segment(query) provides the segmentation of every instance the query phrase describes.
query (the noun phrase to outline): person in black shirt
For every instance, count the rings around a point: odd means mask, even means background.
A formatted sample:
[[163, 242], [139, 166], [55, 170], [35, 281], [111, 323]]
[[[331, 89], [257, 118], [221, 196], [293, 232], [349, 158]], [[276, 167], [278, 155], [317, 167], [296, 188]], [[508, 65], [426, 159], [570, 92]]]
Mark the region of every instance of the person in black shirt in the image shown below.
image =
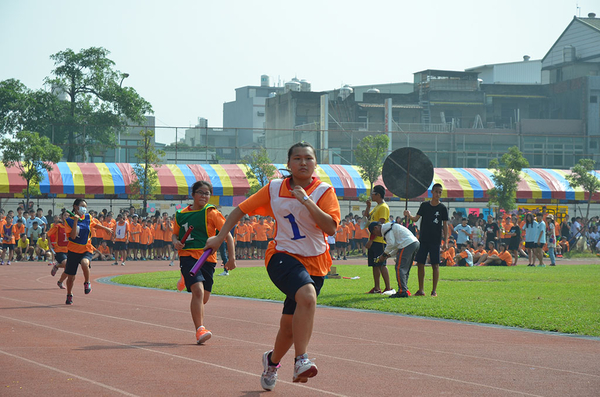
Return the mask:
[[427, 257], [429, 254], [433, 275], [433, 283], [431, 296], [437, 296], [436, 290], [439, 277], [440, 253], [440, 244], [445, 251], [448, 234], [448, 212], [446, 206], [440, 202], [443, 189], [441, 184], [437, 183], [432, 186], [432, 200], [427, 202], [423, 202], [415, 216], [411, 216], [410, 211], [404, 210], [404, 216], [415, 222], [422, 218], [419, 237], [420, 247], [415, 257], [418, 268], [418, 272], [419, 290], [413, 295], [418, 296], [424, 296], [424, 285], [425, 265]]
[[498, 225], [494, 220], [493, 216], [489, 215], [488, 220], [484, 228], [485, 236], [485, 246], [488, 247], [491, 240], [494, 244], [495, 248], [498, 248], [499, 232], [500, 229]]
[[519, 249], [521, 242], [521, 230], [519, 225], [517, 221], [517, 216], [513, 214], [511, 218], [512, 219], [512, 223], [510, 231], [506, 234], [509, 238], [509, 242], [508, 249], [514, 259], [514, 265], [516, 267], [519, 256]]

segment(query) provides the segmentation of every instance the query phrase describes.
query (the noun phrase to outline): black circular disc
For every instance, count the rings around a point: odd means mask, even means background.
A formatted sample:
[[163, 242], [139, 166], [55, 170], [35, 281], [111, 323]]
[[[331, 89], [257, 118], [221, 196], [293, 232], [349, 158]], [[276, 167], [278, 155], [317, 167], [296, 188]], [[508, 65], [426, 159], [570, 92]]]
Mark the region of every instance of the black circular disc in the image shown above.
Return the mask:
[[394, 151], [388, 156], [384, 162], [382, 170], [382, 178], [386, 188], [398, 197], [408, 199], [417, 197], [425, 193], [433, 181], [434, 173], [434, 168], [431, 161], [421, 150], [411, 147], [404, 147]]

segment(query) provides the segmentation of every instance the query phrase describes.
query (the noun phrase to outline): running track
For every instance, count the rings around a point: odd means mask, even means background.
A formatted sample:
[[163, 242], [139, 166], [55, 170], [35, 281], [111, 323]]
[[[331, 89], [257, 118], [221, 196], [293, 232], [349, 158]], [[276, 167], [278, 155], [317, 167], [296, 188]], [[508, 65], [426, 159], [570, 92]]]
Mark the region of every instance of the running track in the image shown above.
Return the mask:
[[292, 353], [284, 358], [277, 386], [273, 392], [264, 392], [259, 383], [262, 353], [270, 348], [277, 331], [281, 307], [280, 303], [212, 296], [207, 308], [206, 324], [215, 336], [204, 346], [195, 345], [193, 327], [188, 309], [189, 294], [128, 287], [95, 282], [99, 278], [119, 274], [169, 269], [164, 262], [129, 262], [126, 267], [111, 266], [106, 262], [93, 262], [91, 295], [83, 295], [82, 275], [76, 280], [74, 306], [64, 305], [66, 292], [58, 289], [45, 263], [23, 263], [0, 267], [0, 395], [5, 396], [163, 396], [168, 394], [210, 396], [258, 396], [263, 394], [289, 396], [437, 396], [442, 395], [483, 396], [597, 396], [600, 389], [600, 340], [376, 313], [318, 307], [309, 356], [315, 357], [320, 373], [306, 384], [292, 384]]

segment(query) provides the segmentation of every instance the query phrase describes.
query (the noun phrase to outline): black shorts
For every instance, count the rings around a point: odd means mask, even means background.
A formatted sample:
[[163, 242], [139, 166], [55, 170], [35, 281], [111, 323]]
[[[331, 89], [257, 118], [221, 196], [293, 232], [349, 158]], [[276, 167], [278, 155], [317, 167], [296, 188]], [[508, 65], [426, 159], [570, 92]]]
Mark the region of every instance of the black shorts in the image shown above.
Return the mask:
[[545, 243], [535, 243], [535, 248], [540, 248], [540, 249], [544, 247]]
[[15, 247], [15, 244], [5, 243], [3, 243], [2, 246], [3, 249], [6, 250], [14, 251]]
[[376, 242], [372, 242], [372, 246], [368, 249], [367, 258], [368, 262], [368, 266], [373, 267], [385, 266], [387, 259], [382, 262], [374, 262], [378, 257], [383, 254], [386, 245], [382, 243]]
[[347, 247], [347, 243], [345, 242], [339, 241], [337, 242], [336, 243], [336, 248], [343, 248]]
[[79, 265], [83, 259], [92, 260], [92, 253], [88, 252], [82, 253], [77, 253], [69, 251], [67, 257], [67, 262], [64, 273], [72, 276], [76, 275]]
[[139, 243], [135, 242], [129, 242], [128, 247], [128, 249], [130, 249], [134, 250], [139, 248]]
[[106, 239], [102, 241], [106, 242], [107, 246], [110, 248], [114, 247], [113, 246], [113, 244], [112, 240], [106, 240]]
[[420, 242], [420, 247], [415, 257], [415, 261], [419, 264], [426, 264], [427, 256], [429, 255], [431, 266], [440, 264], [440, 243], [424, 242]]
[[116, 241], [115, 240], [113, 249], [116, 251], [121, 251], [126, 250], [126, 243], [123, 241]]
[[145, 244], [139, 244], [139, 249], [142, 250], [147, 250], [149, 246], [150, 245]]
[[55, 261], [60, 264], [67, 259], [67, 253], [63, 252], [56, 252], [55, 255]]
[[366, 238], [362, 238], [361, 237], [360, 242], [364, 247], [368, 241], [368, 238], [364, 237]]
[[100, 244], [100, 239], [97, 237], [93, 237], [91, 238], [92, 244], [94, 247], [98, 247], [100, 245], [99, 242]]
[[330, 251], [331, 251], [335, 250], [336, 246], [335, 243], [330, 243], [332, 244], [329, 244]]
[[521, 242], [515, 241], [517, 242], [509, 242], [508, 246], [508, 250], [511, 251], [518, 251], [520, 243]]
[[458, 266], [468, 266], [467, 261], [466, 263], [466, 258], [461, 258], [457, 263]]
[[286, 296], [282, 313], [291, 315], [294, 314], [296, 306], [295, 295], [300, 288], [307, 284], [313, 284], [318, 297], [324, 282], [324, 277], [320, 276], [311, 276], [308, 272], [303, 264], [297, 259], [285, 253], [276, 253], [271, 258], [267, 267], [267, 271], [271, 280], [278, 289], [283, 292]]
[[529, 248], [531, 249], [536, 248], [536, 243], [532, 242], [525, 242], [525, 248]]
[[262, 250], [266, 250], [267, 248], [267, 241], [256, 241], [256, 245], [258, 249]]
[[190, 271], [198, 260], [191, 256], [180, 256], [180, 271], [184, 278], [186, 287], [188, 292], [191, 292], [191, 286], [196, 283], [201, 282], [203, 283], [205, 291], [211, 292], [214, 281], [213, 279], [216, 263], [206, 261], [194, 277], [190, 276]]
[[163, 240], [155, 240], [154, 243], [154, 247], [156, 248], [160, 248], [164, 247], [163, 242], [164, 244]]

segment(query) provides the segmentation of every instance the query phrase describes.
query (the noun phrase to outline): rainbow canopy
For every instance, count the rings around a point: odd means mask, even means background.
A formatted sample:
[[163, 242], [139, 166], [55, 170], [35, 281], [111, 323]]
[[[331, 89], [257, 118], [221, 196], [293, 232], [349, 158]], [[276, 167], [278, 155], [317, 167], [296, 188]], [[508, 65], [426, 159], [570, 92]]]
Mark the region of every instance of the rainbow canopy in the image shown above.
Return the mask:
[[[133, 172], [133, 164], [123, 163], [75, 163], [61, 162], [53, 166], [53, 170], [49, 172], [44, 171], [44, 178], [38, 187], [43, 197], [72, 198], [79, 197], [103, 199], [129, 199], [132, 193], [131, 185], [135, 180]], [[249, 189], [249, 181], [246, 176], [247, 165], [233, 164], [216, 165], [202, 164], [170, 164], [157, 167], [158, 186], [155, 192], [156, 200], [187, 200], [190, 196], [190, 190], [193, 183], [198, 180], [209, 180], [213, 186], [213, 203], [225, 206], [235, 206], [245, 199], [245, 195]], [[570, 203], [587, 201], [589, 195], [581, 188], [572, 189], [566, 179], [570, 170], [544, 169], [532, 169], [523, 169], [517, 193], [517, 202], [526, 203]], [[435, 168], [434, 183], [441, 183], [444, 188], [443, 196], [447, 201], [488, 202], [487, 190], [493, 187], [492, 173], [489, 169], [475, 168]], [[360, 178], [359, 167], [344, 165], [320, 165], [315, 172], [316, 176], [334, 187], [339, 198], [347, 200], [355, 199], [362, 194], [370, 193], [369, 182]], [[0, 197], [22, 197], [27, 182], [19, 176], [19, 167], [6, 168], [0, 162]], [[431, 195], [431, 185], [427, 192], [414, 200], [424, 200]], [[594, 193], [591, 202], [600, 203], [600, 193]], [[593, 175], [600, 179], [600, 171], [592, 171]], [[277, 169], [284, 168], [283, 164], [274, 164]], [[381, 178], [374, 184], [383, 184]], [[389, 199], [394, 197], [388, 191]]]

